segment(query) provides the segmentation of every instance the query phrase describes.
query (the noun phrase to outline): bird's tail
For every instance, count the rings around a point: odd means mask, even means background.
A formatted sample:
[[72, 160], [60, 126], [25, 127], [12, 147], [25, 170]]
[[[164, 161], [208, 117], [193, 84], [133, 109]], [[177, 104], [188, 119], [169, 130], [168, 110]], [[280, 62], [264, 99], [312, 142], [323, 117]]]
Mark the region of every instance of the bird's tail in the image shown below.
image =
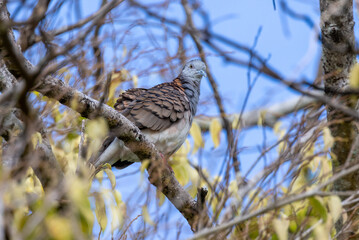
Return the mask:
[[125, 146], [123, 141], [113, 136], [109, 136], [104, 142], [97, 156], [90, 158], [89, 162], [96, 167], [100, 166], [108, 162], [110, 165], [120, 169], [122, 169], [130, 165], [134, 162], [140, 161], [140, 159], [129, 149]]

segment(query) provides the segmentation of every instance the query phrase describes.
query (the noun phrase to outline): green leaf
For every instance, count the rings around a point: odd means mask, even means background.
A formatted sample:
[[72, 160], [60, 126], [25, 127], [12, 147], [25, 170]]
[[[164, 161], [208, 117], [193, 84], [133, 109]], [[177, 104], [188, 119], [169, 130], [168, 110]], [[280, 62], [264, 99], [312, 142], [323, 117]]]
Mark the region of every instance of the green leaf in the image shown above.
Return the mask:
[[314, 215], [319, 217], [324, 220], [323, 221], [324, 223], [327, 219], [327, 210], [323, 203], [323, 202], [322, 198], [318, 197], [312, 197], [308, 199], [313, 210]]

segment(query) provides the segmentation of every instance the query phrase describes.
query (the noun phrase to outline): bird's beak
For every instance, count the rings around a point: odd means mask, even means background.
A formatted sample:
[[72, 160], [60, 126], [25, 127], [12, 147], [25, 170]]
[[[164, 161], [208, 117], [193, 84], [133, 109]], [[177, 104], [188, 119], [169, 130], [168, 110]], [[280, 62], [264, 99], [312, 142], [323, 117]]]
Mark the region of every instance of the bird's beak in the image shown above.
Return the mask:
[[203, 70], [199, 70], [198, 73], [200, 76], [207, 77], [207, 75], [205, 71]]

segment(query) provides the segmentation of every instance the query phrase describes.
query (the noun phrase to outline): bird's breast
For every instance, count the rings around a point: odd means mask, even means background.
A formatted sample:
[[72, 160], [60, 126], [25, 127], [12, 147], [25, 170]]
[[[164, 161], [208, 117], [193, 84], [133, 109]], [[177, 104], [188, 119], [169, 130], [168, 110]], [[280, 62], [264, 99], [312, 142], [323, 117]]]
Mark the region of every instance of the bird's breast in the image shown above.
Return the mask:
[[162, 131], [155, 131], [146, 129], [142, 131], [151, 142], [154, 143], [157, 149], [168, 158], [178, 150], [186, 139], [190, 129], [192, 121], [190, 112], [187, 111], [182, 119], [173, 124], [168, 128]]

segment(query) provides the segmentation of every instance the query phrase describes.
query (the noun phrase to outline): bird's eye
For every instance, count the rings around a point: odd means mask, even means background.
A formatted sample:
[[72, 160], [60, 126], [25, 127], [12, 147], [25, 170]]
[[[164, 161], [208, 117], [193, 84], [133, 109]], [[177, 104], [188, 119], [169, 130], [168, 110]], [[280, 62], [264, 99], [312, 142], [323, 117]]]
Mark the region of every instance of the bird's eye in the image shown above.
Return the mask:
[[192, 69], [193, 67], [193, 65], [188, 66]]

